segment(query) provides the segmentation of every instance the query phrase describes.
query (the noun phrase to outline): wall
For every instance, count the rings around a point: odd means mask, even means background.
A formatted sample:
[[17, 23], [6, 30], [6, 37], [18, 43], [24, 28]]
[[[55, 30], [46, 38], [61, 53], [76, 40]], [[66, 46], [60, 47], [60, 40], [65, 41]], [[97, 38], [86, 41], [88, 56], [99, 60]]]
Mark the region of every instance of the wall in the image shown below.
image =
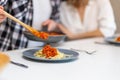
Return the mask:
[[120, 33], [120, 0], [111, 0], [111, 3], [113, 7], [114, 12], [117, 25], [117, 29], [118, 27], [117, 32], [118, 33]]

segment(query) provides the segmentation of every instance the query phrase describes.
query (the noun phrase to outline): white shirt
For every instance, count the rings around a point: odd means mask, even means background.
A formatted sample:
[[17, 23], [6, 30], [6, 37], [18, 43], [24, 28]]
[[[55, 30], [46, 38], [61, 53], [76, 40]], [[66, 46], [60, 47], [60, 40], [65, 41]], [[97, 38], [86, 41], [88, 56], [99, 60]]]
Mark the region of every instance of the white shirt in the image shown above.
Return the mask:
[[[41, 30], [41, 26], [42, 22], [43, 22], [49, 19], [51, 14], [52, 10], [50, 2], [50, 0], [33, 0], [33, 25], [32, 25], [35, 29], [40, 30]], [[29, 40], [28, 47], [40, 46], [44, 43], [41, 42], [38, 42]]]
[[109, 0], [89, 0], [89, 3], [86, 8], [84, 18], [83, 24], [82, 22], [78, 12], [79, 11], [75, 10], [77, 9], [69, 5], [65, 2], [63, 2], [60, 8], [60, 16], [62, 24], [66, 27], [72, 32], [76, 34], [79, 33], [83, 33], [89, 31], [95, 30], [95, 29], [99, 28], [101, 32], [102, 32], [105, 37], [107, 37], [112, 36], [115, 32], [116, 28], [116, 24], [115, 23], [113, 11]]

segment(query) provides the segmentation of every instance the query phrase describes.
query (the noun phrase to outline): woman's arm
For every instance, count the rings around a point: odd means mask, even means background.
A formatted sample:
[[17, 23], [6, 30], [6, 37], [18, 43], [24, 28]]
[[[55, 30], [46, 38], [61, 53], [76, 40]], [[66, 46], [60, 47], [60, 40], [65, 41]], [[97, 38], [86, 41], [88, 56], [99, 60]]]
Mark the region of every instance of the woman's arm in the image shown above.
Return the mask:
[[[53, 23], [54, 24], [54, 29], [53, 28], [53, 25], [51, 25], [48, 27], [48, 31], [50, 31], [54, 30], [55, 28], [57, 28], [68, 37], [68, 39], [72, 40], [85, 38], [94, 37], [103, 37], [103, 35], [99, 29], [96, 29], [96, 30], [83, 33], [74, 34], [61, 24], [55, 22], [51, 20], [49, 20], [45, 22], [44, 25], [49, 23]], [[56, 25], [56, 26], [55, 27], [55, 25]]]
[[72, 40], [77, 39], [87, 38], [94, 37], [103, 37], [103, 35], [99, 29], [96, 29], [96, 30], [88, 32], [77, 34], [67, 37]]
[[116, 30], [116, 25], [115, 21], [114, 14], [110, 1], [111, 0], [97, 0], [98, 2], [97, 1], [98, 5], [98, 8], [99, 6], [98, 11], [99, 11], [98, 14], [98, 26], [100, 30], [104, 36], [104, 37], [108, 37], [113, 36]]
[[71, 32], [66, 28], [62, 25], [60, 24], [58, 24], [59, 29], [65, 34], [67, 35], [68, 39], [72, 40], [85, 38], [94, 37], [103, 37], [103, 35], [99, 29], [96, 29], [96, 30], [83, 33], [74, 34]]

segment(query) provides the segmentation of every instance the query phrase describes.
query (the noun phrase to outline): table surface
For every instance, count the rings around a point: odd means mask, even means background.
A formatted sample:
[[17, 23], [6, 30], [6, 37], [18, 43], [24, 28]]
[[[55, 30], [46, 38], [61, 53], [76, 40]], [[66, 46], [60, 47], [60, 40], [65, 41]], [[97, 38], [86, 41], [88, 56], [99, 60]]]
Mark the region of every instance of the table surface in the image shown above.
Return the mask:
[[97, 52], [91, 55], [87, 54], [83, 52], [79, 52], [79, 59], [75, 61], [66, 63], [44, 63], [31, 61], [27, 60], [22, 57], [22, 52], [26, 50], [28, 49], [17, 50], [4, 52], [9, 55], [12, 61], [14, 61], [25, 64], [29, 66], [29, 68], [27, 69], [11, 64], [8, 65], [5, 69], [0, 76], [1, 79], [4, 80], [120, 80], [120, 46], [104, 45], [96, 44], [93, 42], [98, 41], [103, 41], [103, 39], [101, 38], [92, 38], [90, 39], [84, 39], [72, 41], [67, 42], [54, 45], [56, 48], [56, 46], [60, 48], [68, 49], [72, 48], [84, 50], [92, 51], [96, 50]]

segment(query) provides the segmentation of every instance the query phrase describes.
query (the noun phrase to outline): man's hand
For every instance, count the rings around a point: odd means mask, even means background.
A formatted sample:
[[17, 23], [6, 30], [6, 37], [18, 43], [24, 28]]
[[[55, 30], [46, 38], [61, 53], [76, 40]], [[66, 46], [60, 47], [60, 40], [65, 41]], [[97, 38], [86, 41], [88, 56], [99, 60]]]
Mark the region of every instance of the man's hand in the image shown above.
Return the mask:
[[3, 8], [4, 7], [0, 6], [0, 23], [4, 21], [6, 18], [6, 17], [3, 12]]

